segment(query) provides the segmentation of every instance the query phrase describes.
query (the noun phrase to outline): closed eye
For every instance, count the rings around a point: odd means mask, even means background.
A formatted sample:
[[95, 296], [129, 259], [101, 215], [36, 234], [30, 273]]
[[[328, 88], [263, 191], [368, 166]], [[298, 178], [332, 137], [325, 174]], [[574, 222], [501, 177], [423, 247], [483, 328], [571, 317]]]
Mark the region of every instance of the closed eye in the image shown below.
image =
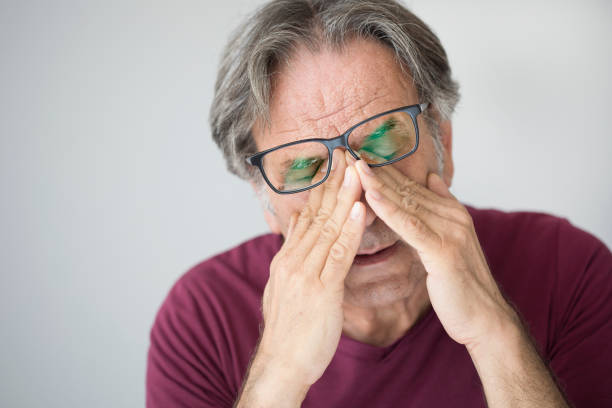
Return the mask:
[[318, 157], [312, 157], [310, 158], [298, 158], [293, 161], [285, 173], [284, 178], [284, 184], [283, 189], [295, 189], [307, 186], [311, 184], [312, 180], [325, 160]]
[[363, 143], [359, 150], [360, 153], [375, 162], [386, 161], [391, 160], [395, 155], [399, 147], [396, 138], [393, 136], [391, 131], [396, 127], [397, 123], [394, 119], [388, 119], [365, 138]]

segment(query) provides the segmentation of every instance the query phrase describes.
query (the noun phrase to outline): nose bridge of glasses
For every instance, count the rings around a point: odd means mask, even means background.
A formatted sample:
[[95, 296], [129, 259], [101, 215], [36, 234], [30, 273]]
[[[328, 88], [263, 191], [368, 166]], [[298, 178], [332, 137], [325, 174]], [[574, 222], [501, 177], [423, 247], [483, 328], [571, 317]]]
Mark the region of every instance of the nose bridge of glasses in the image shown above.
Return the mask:
[[331, 139], [328, 139], [325, 143], [328, 148], [330, 152], [330, 157], [332, 157], [334, 162], [338, 159], [334, 156], [334, 151], [338, 148], [343, 148], [346, 150], [348, 147], [346, 142], [346, 138], [344, 134], [338, 136]]
[[346, 148], [347, 147], [344, 139], [345, 139], [344, 135], [339, 135], [341, 136], [338, 136], [328, 140], [327, 143], [328, 148], [333, 152], [336, 148], [342, 147]]

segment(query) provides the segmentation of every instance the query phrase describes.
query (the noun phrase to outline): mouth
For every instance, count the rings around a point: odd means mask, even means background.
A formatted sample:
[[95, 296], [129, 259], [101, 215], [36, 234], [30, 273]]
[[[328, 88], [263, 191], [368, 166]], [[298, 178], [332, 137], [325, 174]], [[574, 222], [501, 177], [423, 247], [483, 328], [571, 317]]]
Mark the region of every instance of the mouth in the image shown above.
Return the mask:
[[353, 262], [354, 265], [368, 265], [385, 261], [390, 257], [391, 257], [399, 245], [399, 241], [396, 241], [395, 243], [387, 247], [378, 249], [374, 249], [373, 251], [365, 251], [362, 253], [356, 255]]

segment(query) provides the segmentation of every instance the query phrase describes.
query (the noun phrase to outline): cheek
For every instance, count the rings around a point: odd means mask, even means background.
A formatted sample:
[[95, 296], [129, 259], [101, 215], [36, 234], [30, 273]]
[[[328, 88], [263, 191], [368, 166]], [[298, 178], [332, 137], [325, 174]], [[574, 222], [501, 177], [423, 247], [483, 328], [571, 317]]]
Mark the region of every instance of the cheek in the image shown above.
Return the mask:
[[300, 212], [307, 203], [310, 192], [306, 191], [301, 193], [286, 195], [275, 194], [276, 197], [271, 198], [271, 203], [275, 211], [275, 216], [282, 228], [284, 234], [286, 234], [292, 214]]
[[412, 155], [392, 165], [406, 176], [422, 185], [426, 185], [427, 175], [431, 172], [437, 172], [438, 168], [434, 145], [430, 135], [425, 133], [421, 138], [417, 151]]

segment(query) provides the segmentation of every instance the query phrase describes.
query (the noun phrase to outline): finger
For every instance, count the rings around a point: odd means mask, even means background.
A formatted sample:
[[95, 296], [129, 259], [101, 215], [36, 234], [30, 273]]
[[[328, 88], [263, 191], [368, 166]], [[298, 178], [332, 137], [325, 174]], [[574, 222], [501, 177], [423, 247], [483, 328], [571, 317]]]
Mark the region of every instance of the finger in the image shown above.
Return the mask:
[[297, 213], [293, 213], [290, 218], [287, 232], [286, 241], [287, 239], [288, 241], [292, 234], [294, 229], [297, 222], [298, 216], [299, 218], [299, 213], [295, 212]]
[[440, 244], [441, 238], [423, 219], [423, 210], [418, 214], [406, 210], [396, 203], [376, 190], [368, 190], [365, 195], [368, 203], [377, 215], [406, 242], [420, 252], [425, 251], [435, 246]]
[[338, 194], [338, 199], [337, 204], [332, 214], [321, 229], [318, 238], [306, 260], [309, 268], [319, 274], [324, 265], [329, 253], [330, 249], [339, 236], [354, 203], [359, 200], [362, 191], [357, 174], [353, 166], [349, 166], [346, 170], [344, 180], [341, 188]]
[[300, 251], [305, 254], [309, 253], [317, 240], [323, 227], [333, 212], [336, 205], [338, 193], [343, 180], [346, 165], [344, 157], [338, 156], [333, 163], [332, 170], [328, 178], [322, 185], [317, 187], [313, 190], [319, 189], [319, 195], [321, 193], [320, 204], [316, 210], [310, 213], [311, 221], [301, 236], [297, 245], [300, 245]]
[[[308, 200], [306, 204], [299, 213], [296, 224], [293, 230], [293, 239], [289, 246], [292, 247], [299, 243], [301, 239], [306, 232], [320, 208], [324, 190], [322, 189], [321, 185], [302, 193], [297, 194], [308, 194]], [[325, 172], [318, 172], [316, 182], [325, 176]]]
[[365, 227], [365, 207], [362, 202], [357, 201], [352, 205], [350, 214], [343, 226], [340, 234], [338, 238], [331, 247], [320, 275], [321, 282], [325, 285], [333, 285], [338, 286], [342, 285], [357, 253]]
[[[369, 167], [362, 161], [358, 161], [361, 183], [366, 191], [366, 200], [374, 212], [393, 229], [399, 234], [401, 226], [387, 223], [390, 222], [397, 222], [401, 218], [402, 222], [421, 223], [425, 232], [432, 231], [432, 233], [443, 232], [451, 220], [437, 212], [431, 207], [438, 207], [437, 210], [441, 207], [438, 203], [434, 203], [414, 191], [413, 185], [417, 183], [405, 177], [403, 182], [403, 186], [399, 186], [392, 180], [388, 181], [392, 184], [390, 185], [382, 181], [378, 174], [368, 171]], [[390, 209], [395, 213], [393, 218], [384, 219], [378, 212], [376, 208]], [[380, 201], [386, 204], [386, 207], [375, 207], [367, 197], [380, 196]], [[414, 221], [407, 221], [410, 219]]]
[[438, 174], [434, 173], [430, 173], [428, 176], [427, 181], [428, 188], [437, 194], [443, 197], [451, 198], [455, 199], [454, 195], [450, 192], [448, 187], [445, 182]]
[[356, 160], [351, 154], [348, 150], [345, 150], [345, 157], [347, 165], [354, 165], [356, 161]]
[[395, 183], [401, 186], [405, 185], [415, 192], [432, 201], [442, 203], [441, 197], [435, 194], [426, 187], [411, 179], [391, 165], [388, 165], [377, 168], [376, 175], [385, 181], [389, 184]]
[[408, 210], [421, 207], [427, 209], [429, 213], [451, 221], [461, 219], [462, 215], [461, 209], [456, 208], [458, 203], [454, 200], [448, 201], [444, 198], [429, 190], [415, 181], [404, 175], [396, 169], [389, 170], [384, 167], [378, 168], [375, 174], [366, 163], [360, 160], [357, 164], [357, 166], [364, 190], [375, 190], [380, 192], [400, 205]]
[[362, 186], [367, 191], [373, 190], [382, 194], [387, 198], [393, 201], [399, 206], [404, 207], [407, 211], [416, 208], [428, 206], [427, 199], [418, 193], [415, 186], [419, 184], [405, 176], [403, 180], [401, 180], [401, 184], [397, 182], [384, 172], [378, 170], [376, 175], [368, 165], [363, 161], [359, 159], [357, 166]]
[[342, 184], [346, 167], [346, 161], [343, 155], [334, 155], [332, 171], [326, 181], [322, 185], [324, 190], [320, 210], [321, 221], [324, 221], [332, 212], [336, 204], [338, 192]]

